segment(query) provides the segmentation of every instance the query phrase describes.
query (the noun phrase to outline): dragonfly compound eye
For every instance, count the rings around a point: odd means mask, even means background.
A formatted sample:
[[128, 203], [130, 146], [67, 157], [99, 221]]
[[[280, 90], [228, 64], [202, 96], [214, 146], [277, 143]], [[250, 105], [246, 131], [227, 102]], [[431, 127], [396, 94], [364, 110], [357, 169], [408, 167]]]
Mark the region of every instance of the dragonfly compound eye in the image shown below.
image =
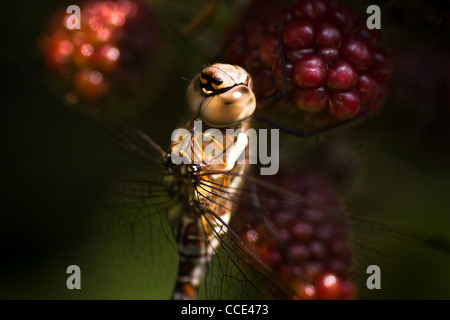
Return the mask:
[[252, 90], [252, 83], [250, 75], [242, 68], [238, 66], [217, 63], [206, 68], [191, 81], [187, 90], [186, 96], [189, 109], [191, 113], [198, 117], [208, 125], [214, 127], [227, 127], [246, 119], [252, 115], [256, 107], [256, 100]]

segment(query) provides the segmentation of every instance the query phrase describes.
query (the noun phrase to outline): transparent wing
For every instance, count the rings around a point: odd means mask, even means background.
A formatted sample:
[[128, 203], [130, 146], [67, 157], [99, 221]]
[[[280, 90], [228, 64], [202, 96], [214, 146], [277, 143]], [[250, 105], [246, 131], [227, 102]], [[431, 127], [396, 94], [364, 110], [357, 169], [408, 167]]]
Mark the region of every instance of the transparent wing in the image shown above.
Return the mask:
[[[247, 176], [247, 183], [236, 190], [225, 189], [223, 196], [234, 200], [234, 211], [230, 226], [225, 226], [223, 233], [218, 234], [222, 244], [212, 262], [205, 282], [206, 294], [214, 298], [243, 299], [281, 299], [302, 298], [301, 285], [317, 286], [318, 274], [330, 272], [354, 284], [355, 297], [366, 298], [419, 298], [448, 297], [450, 286], [445, 270], [450, 265], [450, 253], [447, 238], [419, 233], [370, 219], [356, 213], [341, 203], [336, 195], [311, 173], [298, 175], [294, 168], [285, 168], [276, 175], [256, 178]], [[367, 287], [370, 274], [367, 269], [374, 264], [381, 269], [382, 289], [373, 291]], [[212, 221], [219, 218], [208, 212], [205, 216]]]
[[[127, 289], [147, 287], [153, 288], [143, 296], [164, 297], [169, 298], [175, 277], [177, 257], [172, 232], [166, 220], [167, 210], [173, 202], [160, 182], [167, 173], [161, 148], [132, 126], [111, 116], [88, 117], [70, 109], [45, 81], [28, 67], [12, 62], [10, 57], [2, 57], [5, 63], [4, 76], [9, 79], [5, 92], [3, 148], [6, 152], [5, 162], [5, 210], [2, 219], [7, 256], [6, 275], [22, 268], [27, 269], [18, 275], [42, 280], [30, 282], [31, 288], [41, 288], [40, 294], [28, 289], [17, 289], [17, 296], [70, 297], [61, 276], [69, 265], [79, 265], [83, 273], [84, 284], [88, 289], [80, 297], [97, 297], [102, 292], [107, 295], [127, 297]], [[114, 293], [108, 287], [108, 283], [119, 283], [123, 286]], [[10, 280], [12, 284], [19, 282], [14, 273]]]

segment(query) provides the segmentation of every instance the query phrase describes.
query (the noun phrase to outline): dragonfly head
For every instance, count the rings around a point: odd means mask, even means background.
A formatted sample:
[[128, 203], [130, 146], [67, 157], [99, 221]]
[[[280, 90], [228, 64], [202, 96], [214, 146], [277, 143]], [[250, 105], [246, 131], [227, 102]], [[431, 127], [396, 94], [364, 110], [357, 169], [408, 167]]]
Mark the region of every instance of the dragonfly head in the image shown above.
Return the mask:
[[256, 107], [256, 100], [252, 90], [252, 81], [250, 75], [242, 68], [238, 66], [226, 64], [216, 63], [202, 70], [202, 72], [195, 76], [189, 84], [186, 95], [189, 111], [198, 117], [208, 125], [212, 127], [227, 127], [243, 121], [252, 115]]

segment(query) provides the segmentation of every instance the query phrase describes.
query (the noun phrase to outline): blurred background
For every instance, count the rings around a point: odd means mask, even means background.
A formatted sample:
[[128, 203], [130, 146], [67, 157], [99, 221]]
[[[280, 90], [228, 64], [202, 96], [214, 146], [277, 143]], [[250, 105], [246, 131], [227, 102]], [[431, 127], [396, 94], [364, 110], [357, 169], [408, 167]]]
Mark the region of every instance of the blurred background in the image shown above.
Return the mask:
[[[2, 176], [0, 228], [0, 297], [4, 299], [50, 299], [111, 298], [166, 299], [170, 297], [177, 270], [176, 247], [164, 217], [157, 215], [145, 219], [132, 227], [137, 236], [132, 239], [115, 229], [109, 237], [100, 238], [90, 229], [93, 225], [103, 227], [102, 237], [121, 224], [102, 219], [103, 210], [91, 205], [98, 200], [98, 188], [106, 188], [104, 181], [112, 177], [124, 178], [123, 163], [137, 163], [133, 156], [111, 143], [100, 128], [78, 119], [80, 108], [84, 117], [95, 118], [105, 109], [130, 121], [145, 132], [164, 148], [168, 147], [170, 134], [184, 118], [184, 95], [188, 82], [203, 66], [216, 62], [223, 49], [224, 37], [247, 1], [219, 0], [213, 17], [187, 38], [180, 35], [208, 1], [143, 1], [150, 13], [124, 33], [133, 39], [123, 49], [137, 50], [144, 58], [130, 63], [117, 73], [106, 71], [102, 80], [113, 83], [103, 96], [97, 87], [88, 89], [82, 78], [75, 93], [70, 79], [77, 79], [70, 69], [62, 72], [65, 78], [50, 70], [48, 63], [48, 35], [56, 29], [55, 15], [77, 1], [15, 1], [2, 4], [4, 14], [0, 22], [3, 35], [1, 45], [4, 80], [1, 109]], [[450, 298], [450, 257], [442, 251], [450, 237], [450, 204], [448, 198], [450, 190], [450, 13], [445, 1], [399, 1], [348, 1], [363, 12], [369, 4], [378, 4], [382, 12], [382, 37], [392, 61], [393, 71], [386, 104], [379, 115], [344, 128], [325, 141], [320, 137], [305, 139], [282, 134], [282, 146], [287, 163], [314, 163], [333, 174], [352, 213], [364, 218], [376, 220], [393, 228], [362, 225], [360, 240], [355, 239], [355, 251], [360, 263], [355, 276], [360, 285], [359, 293], [362, 298]], [[364, 265], [379, 264], [382, 270], [382, 290], [378, 292], [365, 290]], [[82, 275], [82, 290], [66, 290], [66, 267], [72, 264], [80, 264]], [[400, 244], [389, 238], [397, 233], [397, 227], [410, 236]], [[384, 269], [396, 288], [383, 287]], [[142, 26], [155, 28], [151, 37], [138, 29]], [[137, 164], [128, 169], [136, 176], [142, 173]], [[429, 242], [417, 241], [422, 234], [430, 235]], [[142, 78], [135, 78], [136, 70], [144, 70]], [[117, 252], [109, 253], [106, 248], [114, 247], [116, 241]], [[371, 239], [380, 239], [380, 244], [369, 243]]]

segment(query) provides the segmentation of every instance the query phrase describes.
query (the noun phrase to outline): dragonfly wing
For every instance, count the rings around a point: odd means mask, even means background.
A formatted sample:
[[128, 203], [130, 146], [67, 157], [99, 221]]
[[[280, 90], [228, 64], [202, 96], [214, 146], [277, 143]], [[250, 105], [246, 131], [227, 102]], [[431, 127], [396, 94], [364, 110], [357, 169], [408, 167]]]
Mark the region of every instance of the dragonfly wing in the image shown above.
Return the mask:
[[[172, 231], [166, 220], [167, 210], [173, 203], [161, 182], [167, 173], [161, 149], [139, 130], [119, 119], [109, 116], [92, 118], [70, 109], [43, 79], [29, 67], [11, 63], [11, 59], [3, 57], [4, 75], [8, 80], [4, 97], [4, 139], [3, 148], [8, 156], [4, 160], [8, 170], [5, 174], [5, 212], [12, 213], [2, 217], [8, 255], [12, 270], [22, 268], [22, 262], [14, 258], [19, 251], [34, 258], [26, 264], [30, 266], [30, 277], [51, 279], [46, 283], [56, 283], [53, 278], [55, 274], [64, 273], [67, 266], [74, 264], [81, 268], [85, 285], [89, 287], [87, 278], [102, 285], [107, 283], [120, 284], [126, 287], [168, 288], [155, 290], [153, 295], [160, 298], [169, 297], [176, 274], [177, 253]], [[55, 290], [57, 297], [67, 294], [63, 280], [62, 285]], [[34, 265], [44, 264], [45, 272], [32, 271]], [[95, 297], [97, 293], [92, 290], [85, 290], [86, 297]], [[48, 292], [48, 284], [39, 284], [44, 286], [42, 292]], [[18, 89], [27, 94], [17, 95]]]
[[[450, 294], [450, 283], [446, 274], [450, 264], [450, 258], [449, 239], [441, 236], [421, 233], [367, 219], [353, 214], [349, 217], [350, 231], [350, 248], [354, 256], [354, 261], [352, 267], [352, 277], [358, 288], [358, 298], [365, 299], [447, 299]], [[375, 280], [369, 278], [375, 272], [369, 266], [375, 266], [380, 269], [376, 271], [380, 276], [381, 289], [375, 290], [368, 285]]]
[[[242, 240], [230, 227], [224, 226], [224, 233], [217, 234], [217, 237], [220, 241], [221, 245], [216, 251], [208, 268], [205, 280], [204, 293], [204, 297], [215, 299], [289, 299], [293, 297], [294, 293], [273, 271], [264, 264], [259, 256], [247, 245]], [[215, 219], [212, 215], [209, 219]], [[199, 292], [201, 297], [202, 291]]]
[[[443, 289], [435, 292], [437, 278], [444, 281], [445, 270], [450, 264], [450, 250], [448, 250], [448, 239], [433, 237], [362, 217], [341, 203], [322, 186], [309, 182], [312, 178], [305, 175], [304, 181], [280, 180], [280, 176], [255, 178], [250, 176], [246, 177], [248, 183], [236, 189], [222, 191], [222, 196], [231, 199], [234, 203], [234, 209], [230, 226], [224, 226], [224, 232], [219, 234], [221, 244], [212, 262], [206, 278], [206, 296], [214, 298], [243, 299], [247, 298], [260, 299], [286, 299], [299, 297], [292, 285], [297, 279], [286, 275], [296, 272], [302, 283], [314, 285], [314, 272], [330, 270], [355, 284], [357, 297], [365, 298], [442, 297], [450, 286], [442, 282]], [[366, 284], [370, 274], [367, 270], [372, 264], [381, 267], [382, 290], [370, 290]], [[313, 236], [305, 240], [305, 224], [312, 226]], [[303, 228], [296, 235], [293, 226], [300, 222]], [[217, 217], [208, 212], [206, 215], [213, 225]], [[282, 259], [275, 260], [267, 253], [281, 255]], [[309, 253], [299, 250], [303, 246], [308, 246]], [[304, 261], [298, 259], [299, 252], [303, 255]], [[294, 242], [291, 237], [296, 237], [302, 241]], [[317, 249], [319, 241], [322, 245], [322, 250]], [[319, 253], [327, 252], [322, 258]], [[286, 174], [292, 178], [295, 174]], [[282, 178], [286, 173], [280, 172]]]

